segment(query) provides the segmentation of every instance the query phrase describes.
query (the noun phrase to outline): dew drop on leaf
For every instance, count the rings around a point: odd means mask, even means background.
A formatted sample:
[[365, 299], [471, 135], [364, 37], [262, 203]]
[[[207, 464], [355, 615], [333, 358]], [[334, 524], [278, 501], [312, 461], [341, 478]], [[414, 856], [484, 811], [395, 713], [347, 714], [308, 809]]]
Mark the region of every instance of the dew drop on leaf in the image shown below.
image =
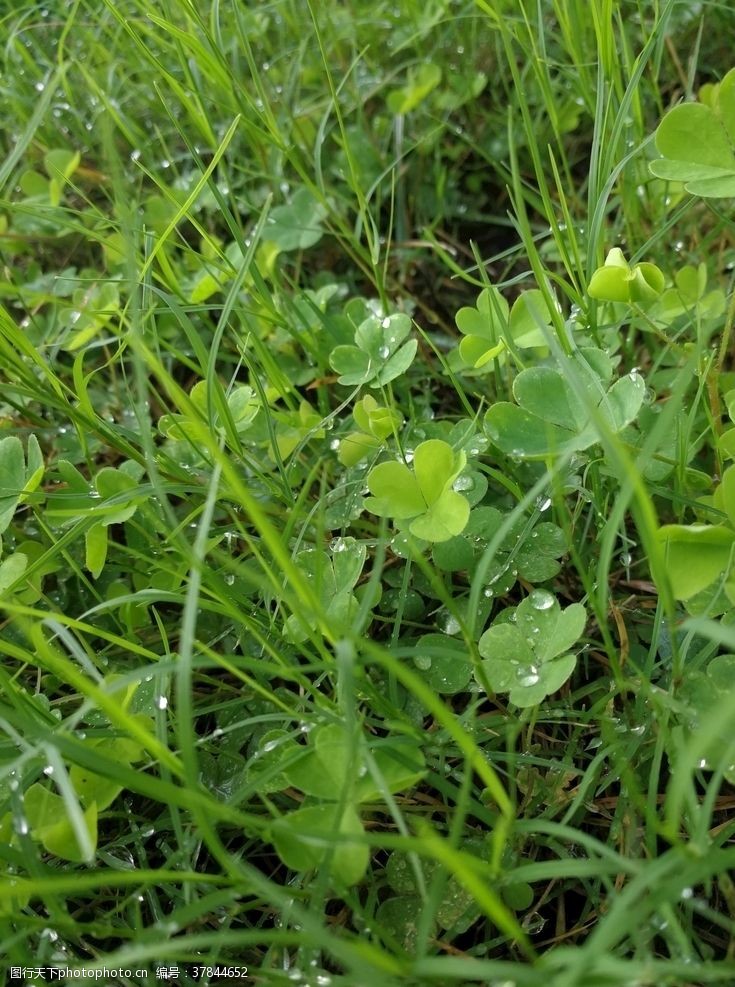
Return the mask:
[[555, 599], [552, 594], [544, 590], [534, 589], [529, 596], [530, 601], [533, 608], [542, 611], [548, 610], [553, 606]]

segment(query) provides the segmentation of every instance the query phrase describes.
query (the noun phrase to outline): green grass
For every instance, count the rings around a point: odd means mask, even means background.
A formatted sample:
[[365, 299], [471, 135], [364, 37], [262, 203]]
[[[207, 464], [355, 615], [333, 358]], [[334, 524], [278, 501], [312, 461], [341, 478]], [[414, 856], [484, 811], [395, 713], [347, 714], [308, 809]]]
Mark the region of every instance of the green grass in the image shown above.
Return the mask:
[[[159, 967], [179, 965], [179, 983], [224, 983], [194, 967], [247, 967], [253, 983], [639, 987], [735, 983], [732, 673], [731, 497], [724, 476], [731, 459], [733, 222], [730, 200], [697, 197], [651, 174], [655, 131], [667, 109], [726, 76], [735, 21], [727, 5], [599, 0], [451, 0], [335, 3], [52, 0], [0, 9], [2, 145], [0, 184], [0, 953], [6, 968], [44, 965], [131, 970], [110, 983], [151, 984]], [[587, 290], [612, 247], [662, 270], [668, 290], [683, 266], [705, 264], [711, 302], [610, 304]], [[553, 636], [558, 606], [585, 608], [584, 630], [548, 658], [574, 668], [540, 695], [549, 668], [530, 664], [521, 687], [500, 685], [507, 640], [535, 661]], [[392, 321], [374, 347], [355, 327], [405, 313], [417, 352], [390, 375]], [[700, 523], [730, 548], [696, 545], [682, 566], [660, 526]], [[523, 442], [556, 442], [550, 372], [577, 445], [529, 456]], [[473, 325], [501, 350], [474, 370], [457, 349]], [[532, 346], [503, 318], [500, 298], [531, 306]], [[526, 381], [532, 429], [510, 440]], [[714, 574], [701, 593], [682, 592], [682, 581], [709, 564]], [[432, 465], [422, 477], [420, 445], [431, 440]], [[628, 387], [614, 414], [610, 386]], [[443, 524], [454, 537], [433, 542]]]

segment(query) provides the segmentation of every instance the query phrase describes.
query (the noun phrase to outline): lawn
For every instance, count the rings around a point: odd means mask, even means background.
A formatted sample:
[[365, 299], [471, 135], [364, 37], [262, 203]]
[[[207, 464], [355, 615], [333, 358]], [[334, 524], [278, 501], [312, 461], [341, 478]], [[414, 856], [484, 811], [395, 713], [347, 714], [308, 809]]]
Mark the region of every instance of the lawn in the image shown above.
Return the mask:
[[0, 947], [2, 984], [50, 982], [52, 966], [71, 984], [298, 985], [305, 987], [694, 987], [735, 984], [735, 216], [735, 7], [687, 0], [159, 0], [25, 0], [0, 7]]

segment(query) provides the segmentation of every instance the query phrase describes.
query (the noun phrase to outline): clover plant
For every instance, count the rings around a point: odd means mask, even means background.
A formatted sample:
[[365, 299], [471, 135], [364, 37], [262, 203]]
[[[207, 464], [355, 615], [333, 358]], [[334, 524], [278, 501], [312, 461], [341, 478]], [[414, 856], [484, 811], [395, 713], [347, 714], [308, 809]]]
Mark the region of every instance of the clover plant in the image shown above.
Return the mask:
[[586, 621], [586, 611], [580, 603], [574, 603], [562, 610], [554, 595], [546, 590], [534, 589], [519, 606], [506, 610], [480, 638], [478, 649], [483, 659], [482, 670], [494, 692], [509, 693], [510, 702], [521, 708], [537, 705], [547, 696], [557, 691], [571, 675], [576, 665], [577, 657], [574, 648], [583, 632]]
[[463, 361], [474, 369], [481, 369], [507, 351], [509, 339], [517, 349], [547, 346], [547, 341], [544, 329], [551, 324], [551, 316], [542, 294], [537, 288], [522, 292], [509, 310], [508, 303], [495, 287], [483, 289], [478, 297], [475, 307], [463, 307], [457, 313], [455, 319], [458, 328], [465, 338], [460, 341], [459, 352]]
[[408, 521], [411, 534], [431, 542], [444, 541], [460, 533], [466, 526], [470, 513], [469, 502], [452, 487], [467, 462], [464, 452], [456, 453], [448, 443], [432, 438], [417, 446], [413, 455], [413, 471], [408, 465], [398, 462], [387, 462], [377, 465], [368, 474], [367, 483], [371, 496], [365, 500], [365, 508], [377, 516], [394, 518], [397, 522]]
[[541, 459], [567, 452], [584, 450], [599, 441], [599, 432], [591, 417], [590, 408], [594, 408], [610, 431], [619, 432], [634, 420], [644, 401], [645, 384], [641, 374], [635, 370], [611, 384], [612, 365], [608, 356], [600, 349], [588, 348], [576, 351], [573, 370], [576, 386], [572, 385], [563, 372], [551, 366], [533, 366], [519, 373], [513, 384], [513, 394], [518, 404], [498, 402], [489, 409], [485, 417], [485, 429], [492, 442], [505, 454], [515, 458]]
[[[331, 542], [329, 555], [314, 548], [306, 549], [298, 554], [295, 560], [301, 572], [314, 590], [327, 619], [335, 625], [351, 626], [359, 609], [359, 602], [354, 590], [362, 572], [367, 555], [366, 546], [349, 537], [340, 537]], [[286, 634], [289, 640], [297, 642], [307, 639], [307, 627], [316, 628], [316, 616], [300, 613], [290, 615], [286, 622]]]
[[[382, 742], [375, 738], [367, 739], [361, 732], [354, 737], [354, 751], [350, 751], [349, 737], [343, 724], [327, 724], [318, 727], [311, 733], [308, 745], [303, 745], [284, 735], [273, 737], [261, 745], [256, 771], [259, 786], [266, 768], [275, 768], [288, 783], [316, 802], [284, 814], [270, 826], [270, 838], [284, 863], [296, 870], [309, 871], [318, 867], [330, 856], [330, 881], [339, 888], [349, 887], [362, 879], [369, 862], [368, 846], [358, 839], [364, 835], [359, 806], [383, 799], [386, 794], [402, 791], [415, 785], [425, 774], [425, 760], [419, 744], [408, 738], [395, 738]], [[333, 852], [329, 853], [329, 838], [337, 833], [343, 838]], [[353, 843], [343, 837], [358, 837]]]
[[339, 374], [338, 383], [351, 386], [367, 383], [372, 387], [384, 386], [405, 372], [414, 360], [418, 344], [415, 339], [404, 342], [411, 330], [411, 320], [407, 315], [400, 313], [382, 317], [370, 314], [355, 330], [354, 345], [340, 345], [334, 348], [330, 355], [330, 365]]

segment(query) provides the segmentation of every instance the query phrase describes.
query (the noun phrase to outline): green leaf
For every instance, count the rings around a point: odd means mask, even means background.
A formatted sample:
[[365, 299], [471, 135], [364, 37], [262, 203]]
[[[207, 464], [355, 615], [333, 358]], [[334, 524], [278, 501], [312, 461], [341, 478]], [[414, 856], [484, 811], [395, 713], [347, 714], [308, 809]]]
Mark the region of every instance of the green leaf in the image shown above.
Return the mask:
[[456, 314], [455, 321], [460, 331], [466, 338], [461, 341], [459, 347], [460, 356], [464, 362], [477, 369], [483, 367], [502, 353], [506, 347], [503, 335], [508, 329], [509, 312], [507, 302], [495, 287], [483, 289], [478, 297], [476, 307], [463, 307]]
[[735, 197], [735, 114], [733, 110], [735, 87], [735, 70], [731, 70], [713, 91], [713, 106], [700, 103], [688, 103], [675, 107], [665, 115], [656, 132], [655, 143], [662, 158], [648, 164], [652, 173], [661, 179], [683, 182], [688, 193], [705, 197]]
[[414, 517], [428, 509], [416, 478], [406, 465], [396, 462], [380, 463], [370, 471], [367, 478], [368, 489], [373, 496], [365, 501], [366, 508], [376, 515], [401, 519]]
[[521, 708], [537, 705], [548, 695], [557, 691], [567, 680], [575, 668], [577, 657], [573, 654], [562, 654], [575, 644], [583, 632], [586, 621], [586, 612], [580, 604], [573, 604], [562, 611], [555, 597], [547, 591], [535, 589], [515, 610], [505, 613], [503, 621], [498, 621], [483, 634], [478, 644], [478, 650], [485, 660], [482, 664], [489, 684], [497, 692], [508, 692], [512, 703]]
[[8, 528], [18, 505], [25, 487], [26, 472], [23, 448], [20, 438], [13, 436], [8, 436], [0, 441], [0, 534]]
[[578, 387], [587, 400], [582, 398], [560, 372], [550, 367], [532, 367], [522, 371], [514, 381], [513, 392], [519, 406], [504, 402], [493, 405], [485, 415], [485, 430], [494, 443], [505, 454], [515, 458], [539, 459], [573, 450], [584, 450], [599, 440], [597, 430], [591, 422], [589, 406], [596, 407], [611, 430], [618, 432], [628, 425], [640, 411], [645, 393], [645, 383], [637, 370], [617, 381], [606, 392], [604, 384], [609, 362], [601, 350], [579, 350], [576, 370]]
[[283, 816], [273, 823], [270, 830], [273, 843], [283, 863], [294, 871], [305, 872], [322, 867], [331, 854], [329, 871], [332, 885], [338, 889], [350, 887], [358, 883], [364, 876], [370, 859], [369, 847], [349, 837], [363, 837], [364, 831], [357, 812], [350, 805], [341, 811], [338, 804], [332, 803], [304, 808]]
[[370, 356], [359, 348], [351, 345], [341, 345], [333, 349], [329, 358], [330, 366], [340, 375], [339, 383], [351, 386], [363, 383], [371, 378], [372, 362]]
[[106, 282], [101, 284], [97, 284], [86, 290], [75, 292], [74, 299], [75, 308], [68, 313], [68, 324], [73, 333], [64, 343], [64, 349], [72, 352], [91, 342], [110, 322], [120, 311], [119, 289], [115, 282]]
[[104, 568], [107, 555], [108, 543], [108, 533], [107, 526], [102, 522], [95, 522], [85, 533], [85, 566], [95, 579], [99, 577]]
[[68, 815], [64, 799], [39, 784], [32, 784], [24, 796], [24, 810], [34, 839], [42, 843], [48, 851], [63, 859], [76, 862], [90, 861], [93, 857], [97, 842], [97, 807], [93, 802], [82, 814], [88, 846], [81, 846], [79, 836]]
[[441, 68], [433, 62], [423, 62], [415, 69], [409, 70], [407, 82], [405, 86], [390, 93], [387, 99], [387, 106], [391, 113], [401, 115], [411, 112], [434, 90], [441, 80], [442, 76]]
[[536, 288], [521, 293], [514, 303], [510, 312], [509, 329], [515, 344], [519, 348], [542, 347], [547, 346], [547, 339], [543, 329], [551, 325], [552, 317], [542, 292]]
[[122, 523], [134, 515], [143, 498], [139, 496], [133, 496], [133, 492], [138, 490], [138, 483], [120, 468], [105, 467], [98, 472], [95, 478], [95, 487], [102, 501], [113, 501], [111, 505], [104, 503], [99, 506], [104, 508], [104, 515], [101, 519], [101, 523], [106, 526]]
[[395, 739], [380, 743], [372, 752], [373, 768], [377, 777], [373, 777], [373, 770], [368, 770], [366, 765], [360, 767], [360, 776], [356, 782], [354, 793], [355, 802], [373, 802], [383, 798], [385, 789], [390, 793], [400, 792], [411, 788], [423, 778], [426, 772], [424, 755], [419, 744], [415, 741]]
[[669, 525], [661, 527], [658, 532], [658, 538], [664, 548], [667, 574], [675, 597], [685, 601], [707, 587], [725, 571], [729, 564], [735, 539], [735, 532], [726, 526], [696, 525]]
[[415, 536], [430, 541], [444, 541], [460, 533], [464, 528], [469, 517], [469, 504], [466, 499], [451, 489], [451, 485], [464, 467], [467, 458], [463, 452], [455, 453], [448, 444], [440, 440], [428, 440], [418, 445], [414, 453], [414, 474], [402, 463], [382, 463], [371, 470], [367, 478], [368, 487], [373, 496], [365, 501], [366, 508], [379, 516], [392, 517], [402, 520], [413, 518], [410, 529]]
[[485, 429], [489, 438], [503, 453], [514, 458], [544, 458], [550, 455], [558, 455], [569, 449], [579, 449], [580, 445], [578, 438], [572, 433], [540, 418], [515, 405], [505, 402], [499, 402], [492, 406], [485, 415]]
[[[424, 907], [422, 900], [418, 896], [406, 895], [386, 899], [379, 905], [375, 914], [376, 922], [395, 938], [400, 946], [409, 953], [413, 954], [417, 948], [419, 928], [424, 932], [424, 924], [422, 918]], [[436, 924], [433, 919], [426, 933], [431, 936], [436, 935]]]
[[11, 586], [12, 586], [23, 576], [28, 564], [28, 559], [26, 555], [20, 552], [16, 552], [0, 563], [0, 597], [4, 596]]
[[440, 542], [459, 534], [464, 530], [470, 515], [470, 506], [468, 501], [458, 493], [447, 489], [429, 508], [422, 516], [414, 520], [410, 525], [410, 530], [413, 535], [427, 541]]
[[451, 695], [465, 690], [469, 683], [472, 673], [472, 667], [467, 647], [463, 642], [442, 634], [431, 633], [422, 636], [416, 644], [413, 659], [414, 664], [428, 685], [437, 693]]
[[295, 192], [290, 203], [276, 207], [270, 211], [264, 231], [264, 239], [273, 243], [282, 251], [306, 249], [317, 243], [323, 235], [322, 221], [327, 216], [327, 210], [323, 204], [317, 201], [307, 189], [302, 187]]
[[404, 373], [411, 366], [417, 351], [418, 343], [415, 339], [407, 342], [387, 361], [382, 369], [380, 369], [376, 378], [371, 384], [372, 387], [384, 386]]

